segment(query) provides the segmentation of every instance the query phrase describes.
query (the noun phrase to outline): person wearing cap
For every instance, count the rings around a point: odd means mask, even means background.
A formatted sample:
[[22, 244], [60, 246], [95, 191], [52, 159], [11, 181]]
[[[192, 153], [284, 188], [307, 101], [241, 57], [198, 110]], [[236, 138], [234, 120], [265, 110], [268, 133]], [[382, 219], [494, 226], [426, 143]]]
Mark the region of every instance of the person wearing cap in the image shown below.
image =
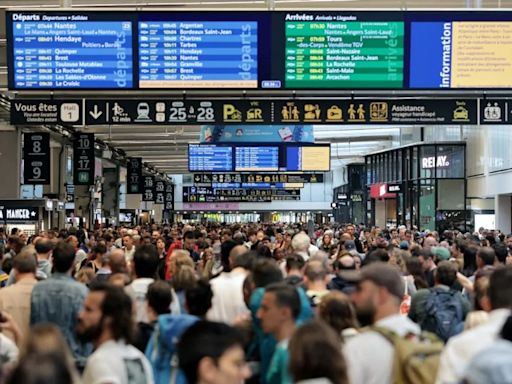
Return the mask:
[[434, 261], [436, 264], [442, 261], [447, 261], [450, 259], [451, 255], [450, 251], [446, 248], [441, 246], [436, 246], [438, 247], [433, 247], [432, 246], [431, 251], [434, 257]]
[[[388, 329], [402, 337], [408, 334], [419, 335], [421, 331], [420, 327], [407, 317], [400, 315], [400, 307], [404, 292], [404, 283], [398, 270], [393, 266], [380, 262], [376, 262], [362, 268], [360, 272], [351, 273], [351, 277], [345, 276], [359, 283], [352, 297], [356, 310], [357, 316], [362, 326], [373, 325]], [[347, 342], [344, 347], [344, 355], [347, 360], [350, 382], [354, 384], [391, 384], [394, 352], [394, 347], [386, 338], [376, 331], [370, 330], [354, 337]]]

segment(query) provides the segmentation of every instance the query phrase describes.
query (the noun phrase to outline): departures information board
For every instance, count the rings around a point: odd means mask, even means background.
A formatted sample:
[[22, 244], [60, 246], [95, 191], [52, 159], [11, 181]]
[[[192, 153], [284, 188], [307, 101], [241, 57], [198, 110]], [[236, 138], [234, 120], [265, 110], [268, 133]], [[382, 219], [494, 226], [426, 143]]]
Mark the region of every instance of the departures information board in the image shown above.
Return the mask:
[[[75, 11], [6, 11], [8, 86], [10, 90], [187, 90], [191, 89], [204, 90], [381, 90], [512, 89], [512, 11], [350, 11], [163, 11]], [[149, 115], [142, 114], [142, 121], [155, 114], [155, 121], [162, 123], [166, 109], [159, 103]], [[196, 109], [175, 116], [168, 122], [181, 122], [196, 114]], [[225, 110], [231, 122], [242, 122], [241, 114], [234, 110]], [[320, 119], [309, 110], [310, 121]], [[204, 123], [213, 121], [205, 115]]]
[[188, 150], [188, 157], [189, 171], [207, 171], [228, 172], [233, 170], [233, 147], [229, 146], [203, 145], [189, 145]]
[[285, 88], [399, 88], [403, 87], [404, 53], [404, 21], [287, 21], [285, 27], [286, 32], [285, 57]]
[[10, 79], [14, 89], [76, 89], [113, 88], [124, 89], [133, 87], [132, 23], [128, 20], [105, 21], [97, 20], [100, 14], [75, 15], [23, 14], [11, 14], [11, 34], [12, 57], [10, 61]]
[[235, 171], [239, 172], [248, 171], [279, 171], [279, 147], [269, 146], [237, 146], [235, 149]]
[[258, 22], [228, 21], [146, 21], [138, 23], [139, 31], [139, 88], [258, 88], [258, 57], [257, 36]]

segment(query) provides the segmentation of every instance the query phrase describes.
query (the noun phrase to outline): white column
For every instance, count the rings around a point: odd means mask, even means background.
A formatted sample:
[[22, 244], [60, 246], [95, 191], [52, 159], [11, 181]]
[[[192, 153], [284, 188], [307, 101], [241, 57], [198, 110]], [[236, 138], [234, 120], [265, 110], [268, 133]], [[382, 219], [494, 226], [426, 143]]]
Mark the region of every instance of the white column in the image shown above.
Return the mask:
[[512, 212], [511, 205], [511, 195], [495, 195], [495, 218], [496, 228], [501, 230], [503, 233], [507, 234], [511, 232], [511, 216]]

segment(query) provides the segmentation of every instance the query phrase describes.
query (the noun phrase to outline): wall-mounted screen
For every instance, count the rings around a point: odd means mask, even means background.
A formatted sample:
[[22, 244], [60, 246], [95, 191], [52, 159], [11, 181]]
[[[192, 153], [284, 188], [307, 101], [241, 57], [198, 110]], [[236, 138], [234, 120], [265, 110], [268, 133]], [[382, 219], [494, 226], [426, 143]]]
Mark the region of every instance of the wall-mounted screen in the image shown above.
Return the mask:
[[132, 21], [117, 14], [110, 20], [108, 14], [94, 13], [80, 14], [10, 13], [10, 54], [9, 67], [10, 87], [16, 89], [93, 89], [97, 88], [114, 89], [128, 89], [133, 87]]
[[189, 171], [193, 172], [196, 171], [223, 172], [228, 172], [233, 170], [233, 148], [229, 146], [203, 145], [189, 145], [188, 150], [188, 159]]
[[258, 88], [258, 23], [254, 21], [197, 21], [170, 20], [166, 21], [139, 21], [138, 25], [139, 31], [139, 88]]
[[286, 171], [330, 171], [330, 145], [316, 145], [314, 146], [291, 146], [286, 148]]
[[436, 21], [434, 22], [411, 22], [410, 78], [409, 83], [410, 88], [439, 88], [443, 89], [466, 88], [512, 88], [512, 21]]
[[345, 88], [401, 88], [403, 84], [404, 58], [404, 21], [337, 21], [285, 21], [285, 88], [332, 88], [336, 89]]
[[235, 171], [275, 171], [279, 170], [279, 147], [275, 146], [237, 146], [235, 149]]
[[[512, 11], [303, 11], [296, 11], [105, 11], [7, 11], [8, 87], [14, 90], [60, 89], [161, 89], [204, 89], [348, 90], [453, 89], [512, 89]], [[233, 112], [228, 114], [232, 122], [266, 122], [255, 113], [246, 118]], [[210, 119], [202, 123], [215, 123]]]

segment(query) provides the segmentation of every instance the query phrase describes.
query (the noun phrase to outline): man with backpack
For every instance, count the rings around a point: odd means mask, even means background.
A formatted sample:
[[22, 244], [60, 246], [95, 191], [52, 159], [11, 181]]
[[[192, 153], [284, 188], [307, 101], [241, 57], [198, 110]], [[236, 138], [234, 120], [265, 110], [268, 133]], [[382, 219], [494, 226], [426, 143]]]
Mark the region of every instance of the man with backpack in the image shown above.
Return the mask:
[[411, 308], [408, 315], [410, 319], [419, 324], [422, 330], [434, 333], [445, 342], [451, 337], [460, 333], [463, 329], [466, 316], [470, 310], [470, 303], [463, 297], [461, 293], [452, 289], [452, 287], [457, 280], [457, 268], [454, 263], [447, 261], [441, 261], [434, 271], [434, 287], [429, 289], [421, 289], [412, 297]]
[[375, 384], [408, 383], [414, 384], [431, 383], [435, 380], [442, 344], [437, 338], [422, 334], [420, 327], [407, 317], [400, 315], [400, 306], [404, 292], [404, 284], [399, 272], [395, 267], [382, 262], [375, 262], [362, 268], [360, 272], [352, 273], [345, 278], [358, 282], [357, 288], [352, 297], [358, 317], [362, 325], [371, 325], [366, 331], [350, 339], [344, 347], [350, 381], [353, 384]]

